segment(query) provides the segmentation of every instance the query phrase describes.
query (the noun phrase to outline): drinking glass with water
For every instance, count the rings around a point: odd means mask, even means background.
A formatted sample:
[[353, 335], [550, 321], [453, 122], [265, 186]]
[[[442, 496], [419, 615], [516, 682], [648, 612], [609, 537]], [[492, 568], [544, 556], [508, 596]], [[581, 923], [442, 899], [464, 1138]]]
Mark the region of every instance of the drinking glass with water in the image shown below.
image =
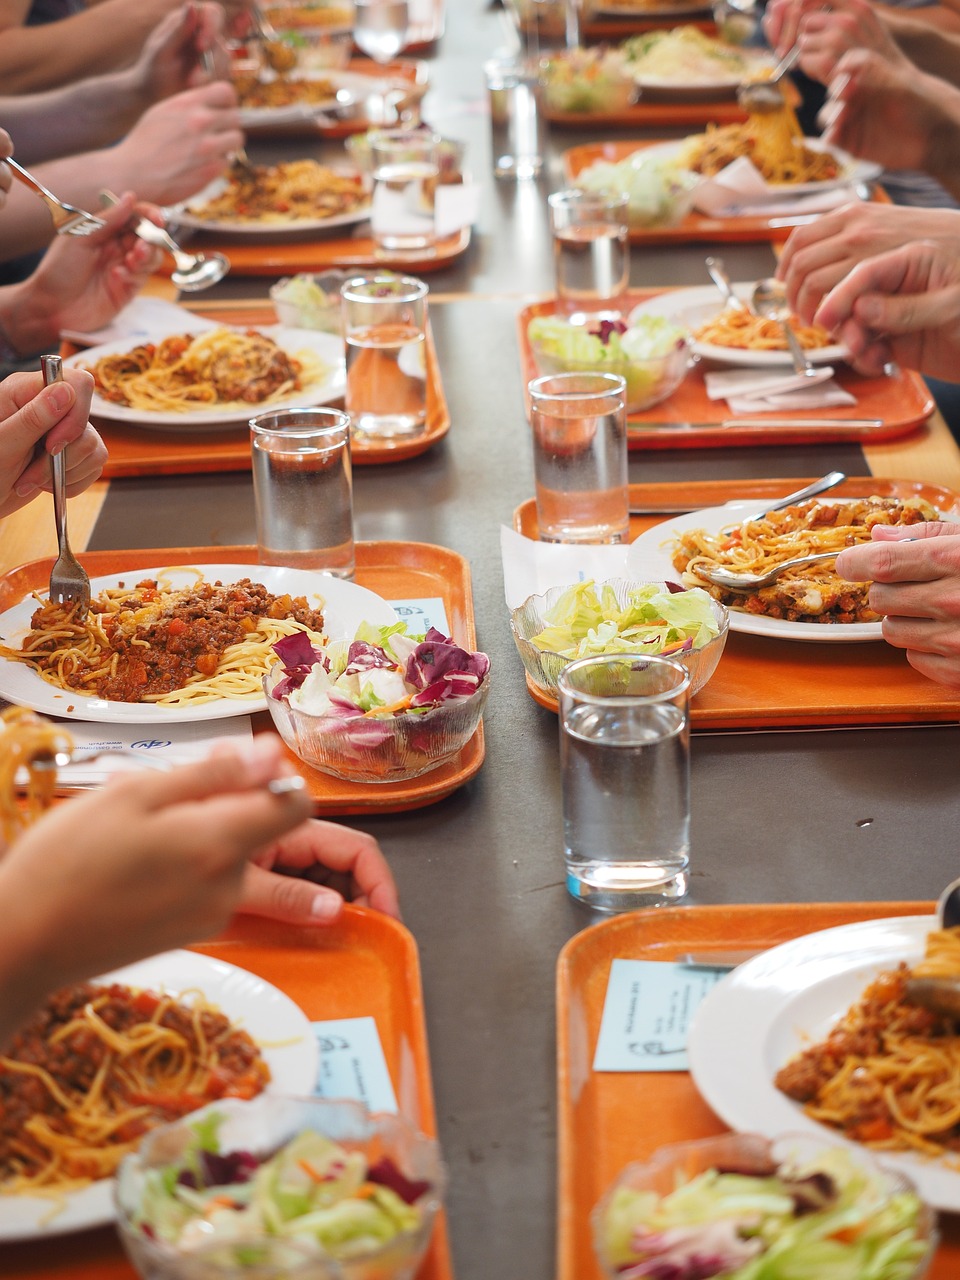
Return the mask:
[[427, 284], [415, 278], [383, 274], [352, 279], [344, 284], [341, 293], [347, 372], [346, 408], [354, 434], [367, 439], [383, 439], [414, 434], [423, 430], [426, 423], [426, 362]]
[[621, 317], [629, 281], [628, 196], [572, 190], [553, 193], [548, 198], [553, 243], [558, 311], [575, 323], [605, 318], [617, 319]]
[[567, 666], [558, 678], [564, 845], [568, 891], [579, 901], [603, 912], [616, 912], [673, 903], [685, 896], [688, 885], [690, 802], [689, 759], [689, 673], [681, 663], [665, 658], [619, 654], [580, 659]]

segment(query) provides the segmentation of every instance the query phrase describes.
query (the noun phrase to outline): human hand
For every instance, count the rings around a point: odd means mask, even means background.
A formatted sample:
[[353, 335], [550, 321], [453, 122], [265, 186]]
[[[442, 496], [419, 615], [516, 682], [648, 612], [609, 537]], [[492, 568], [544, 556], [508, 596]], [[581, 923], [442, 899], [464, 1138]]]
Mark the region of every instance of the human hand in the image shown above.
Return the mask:
[[787, 240], [777, 266], [777, 277], [784, 281], [791, 310], [809, 324], [823, 298], [862, 260], [901, 246], [908, 240], [923, 239], [943, 243], [960, 258], [960, 212], [947, 209], [925, 209], [860, 201], [854, 201], [796, 228]]
[[[219, 3], [186, 3], [167, 15], [149, 36], [133, 69], [144, 103], [157, 102], [187, 89], [203, 85], [212, 79], [229, 79], [230, 71], [229, 53], [223, 40], [224, 12]], [[214, 65], [213, 76], [203, 65], [204, 55], [209, 55]]]
[[[0, 382], [0, 518], [26, 505], [39, 491], [51, 489], [50, 467], [47, 455], [67, 448], [67, 496], [73, 496], [89, 486], [101, 473], [106, 457], [106, 450], [100, 437], [87, 421], [93, 388], [93, 378], [87, 371], [65, 368], [63, 372], [64, 381], [45, 387], [41, 373], [15, 373]], [[45, 452], [34, 460], [34, 447], [45, 435]]]
[[[960, 128], [960, 92], [938, 78], [924, 74], [906, 60], [896, 63], [870, 50], [850, 50], [840, 58], [828, 83], [828, 98], [818, 116], [825, 141], [863, 159], [872, 160], [890, 169], [921, 170], [938, 176], [944, 139], [953, 139]], [[953, 149], [944, 156], [949, 167]]]
[[951, 246], [921, 240], [861, 262], [826, 296], [813, 317], [849, 349], [854, 367], [867, 374], [878, 375], [892, 361], [936, 377], [954, 380], [960, 351], [960, 265]]
[[26, 299], [24, 303], [35, 315], [45, 317], [50, 332], [57, 334], [63, 329], [94, 331], [112, 319], [140, 290], [148, 277], [162, 263], [162, 253], [139, 238], [132, 229], [136, 217], [143, 216], [163, 226], [163, 212], [154, 206], [138, 204], [132, 192], [124, 194], [115, 206], [102, 212], [103, 227], [86, 237], [55, 237], [35, 271], [21, 287]]
[[118, 777], [103, 790], [55, 807], [15, 841], [0, 864], [0, 896], [16, 919], [15, 935], [24, 942], [23, 971], [45, 991], [148, 955], [209, 936], [224, 925], [239, 900], [247, 859], [287, 831], [305, 822], [311, 803], [304, 791], [277, 796], [266, 790], [267, 781], [290, 771], [277, 737], [259, 734], [245, 750], [222, 750], [202, 763], [164, 773], [139, 772]]
[[893, 646], [904, 649], [910, 666], [937, 683], [960, 688], [960, 525], [946, 522], [930, 522], [901, 527], [877, 525], [872, 530], [872, 541], [844, 549], [836, 558], [836, 572], [849, 581], [870, 581], [869, 605], [883, 616], [882, 627], [884, 639]]
[[239, 911], [301, 925], [322, 925], [332, 923], [340, 914], [345, 899], [371, 907], [399, 920], [400, 916], [396, 886], [384, 855], [373, 837], [336, 823], [311, 819], [256, 856], [246, 870]]
[[[7, 166], [0, 164], [0, 211], [6, 202], [6, 196], [12, 184], [12, 174]], [[4, 130], [0, 128], [0, 162], [13, 154], [13, 144], [9, 134]]]
[[109, 151], [98, 153], [110, 178], [105, 184], [121, 190], [132, 188], [144, 199], [163, 205], [175, 203], [195, 194], [227, 169], [231, 156], [243, 146], [244, 141], [236, 95], [231, 85], [222, 80], [180, 93], [157, 103], [145, 113], [123, 141]]
[[909, 74], [917, 69], [901, 51], [885, 22], [868, 0], [832, 0], [826, 5], [820, 0], [800, 0], [799, 40], [801, 49], [799, 67], [811, 78], [825, 84], [829, 82], [841, 57], [850, 50], [869, 50]]

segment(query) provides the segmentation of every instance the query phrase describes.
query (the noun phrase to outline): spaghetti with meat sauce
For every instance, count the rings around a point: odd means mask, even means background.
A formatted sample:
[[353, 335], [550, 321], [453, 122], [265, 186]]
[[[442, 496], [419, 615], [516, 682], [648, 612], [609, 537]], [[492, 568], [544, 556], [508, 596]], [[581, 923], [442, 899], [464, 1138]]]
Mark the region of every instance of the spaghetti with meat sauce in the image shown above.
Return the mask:
[[745, 123], [708, 127], [705, 133], [688, 138], [678, 152], [676, 164], [706, 176], [714, 176], [738, 158], [749, 159], [767, 183], [783, 185], [831, 181], [843, 175], [841, 165], [832, 153], [807, 146], [792, 108], [786, 102], [780, 110], [751, 113]]
[[841, 1132], [847, 1138], [882, 1150], [915, 1150], [931, 1156], [960, 1152], [960, 1033], [957, 1018], [906, 1002], [907, 979], [937, 976], [960, 979], [960, 932], [953, 929], [931, 932], [927, 939], [925, 959], [911, 968], [903, 962], [894, 970], [879, 974], [823, 1041], [797, 1054], [775, 1076], [776, 1087], [799, 1104], [810, 1117]]
[[233, 584], [205, 583], [199, 575], [196, 585], [177, 589], [165, 588], [160, 580], [145, 579], [132, 588], [112, 588], [92, 600], [85, 615], [75, 603], [42, 602], [31, 618], [31, 629], [19, 650], [0, 646], [0, 655], [27, 663], [49, 684], [117, 702], [180, 705], [224, 698], [256, 698], [262, 696], [262, 678], [275, 660], [271, 646], [283, 636], [302, 630], [322, 644], [323, 612], [302, 596], [276, 595], [246, 577]]
[[199, 996], [189, 1004], [174, 997], [120, 985], [79, 984], [54, 994], [15, 1037], [0, 1059], [0, 1194], [58, 1194], [112, 1175], [124, 1156], [135, 1149], [146, 1132], [223, 1097], [251, 1098], [262, 1092], [270, 1079], [269, 1069], [252, 1038]]
[[198, 220], [272, 224], [319, 220], [354, 212], [369, 205], [369, 198], [363, 177], [357, 173], [344, 174], [310, 159], [267, 166], [235, 167], [228, 176], [224, 190], [201, 205], [189, 205], [189, 213]]
[[817, 499], [765, 514], [763, 518], [725, 526], [715, 533], [696, 528], [679, 534], [673, 545], [672, 562], [686, 587], [701, 587], [733, 610], [789, 621], [830, 624], [872, 622], [880, 617], [869, 607], [869, 583], [853, 583], [839, 577], [831, 560], [787, 570], [770, 586], [749, 592], [733, 591], [709, 582], [697, 572], [721, 567], [732, 572], [762, 574], [787, 560], [802, 556], [835, 550], [869, 540], [875, 524], [902, 526], [939, 518], [935, 509], [921, 498], [901, 499], [875, 496], [827, 502]]

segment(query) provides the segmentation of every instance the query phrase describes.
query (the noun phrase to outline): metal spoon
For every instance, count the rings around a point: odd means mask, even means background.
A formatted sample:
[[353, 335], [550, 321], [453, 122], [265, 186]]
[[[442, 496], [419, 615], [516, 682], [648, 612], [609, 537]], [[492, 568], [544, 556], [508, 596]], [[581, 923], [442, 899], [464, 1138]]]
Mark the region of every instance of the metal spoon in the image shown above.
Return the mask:
[[812, 363], [807, 355], [789, 321], [790, 311], [784, 286], [774, 278], [766, 278], [757, 282], [751, 294], [751, 309], [755, 314], [771, 318], [779, 324], [784, 335], [795, 371], [799, 376], [820, 378], [822, 374]]
[[845, 473], [838, 470], [833, 470], [822, 477], [780, 499], [768, 504], [754, 514], [743, 518], [743, 522], [756, 521], [764, 518], [768, 514], [785, 508], [819, 494], [840, 484], [846, 479]]
[[720, 567], [708, 569], [698, 565], [692, 572], [697, 576], [727, 590], [748, 592], [768, 586], [786, 571], [794, 568], [836, 558], [838, 552], [834, 550], [790, 559], [782, 562], [767, 572], [759, 574], [740, 573]]
[[[170, 253], [176, 264], [176, 270], [171, 273], [171, 279], [178, 288], [186, 292], [200, 291], [217, 283], [226, 275], [230, 268], [230, 261], [221, 253], [202, 254], [186, 252], [175, 242], [166, 230], [144, 217], [139, 217], [132, 227], [139, 238]], [[101, 204], [106, 207], [118, 203], [118, 197], [105, 189], [100, 196]]]
[[726, 300], [726, 305], [734, 310], [747, 311], [753, 309], [735, 293], [724, 263], [720, 257], [709, 256], [704, 260], [707, 270], [711, 278]]
[[743, 109], [752, 114], [767, 113], [782, 109], [785, 101], [779, 82], [782, 78], [795, 64], [800, 57], [801, 47], [797, 41], [787, 53], [776, 65], [769, 78], [759, 81], [751, 81], [739, 86], [737, 92], [738, 102]]
[[[927, 1008], [933, 1012], [960, 1018], [960, 980], [946, 977], [920, 977], [906, 979], [904, 998], [907, 1003]], [[940, 895], [937, 906], [937, 921], [939, 929], [948, 929], [960, 926], [960, 878], [950, 883]]]

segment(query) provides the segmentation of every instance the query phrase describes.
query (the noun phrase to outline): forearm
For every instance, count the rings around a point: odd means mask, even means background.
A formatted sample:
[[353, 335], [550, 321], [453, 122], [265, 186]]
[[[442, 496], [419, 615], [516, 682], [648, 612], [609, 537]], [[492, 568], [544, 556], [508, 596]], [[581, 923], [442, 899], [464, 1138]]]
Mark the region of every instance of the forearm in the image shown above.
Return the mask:
[[946, 85], [941, 102], [941, 112], [939, 120], [930, 133], [925, 171], [933, 176], [956, 199], [960, 200], [960, 90]]
[[57, 302], [46, 295], [42, 289], [34, 287], [30, 281], [0, 287], [0, 333], [9, 345], [21, 358], [46, 349], [58, 340], [60, 327]]
[[8, 95], [40, 92], [126, 66], [136, 58], [147, 35], [180, 0], [105, 0], [93, 10], [86, 10], [57, 22], [33, 27], [10, 27], [2, 31], [0, 42], [0, 84]]
[[903, 53], [922, 70], [956, 86], [960, 86], [960, 35], [940, 30], [935, 27], [906, 18], [890, 23], [891, 32]]
[[[7, 1045], [14, 1034], [25, 1023], [51, 992], [74, 979], [62, 957], [56, 951], [57, 932], [46, 929], [37, 906], [35, 891], [25, 893], [19, 876], [5, 876], [0, 866], [0, 900], [4, 905], [4, 927], [0, 934], [0, 1052]], [[68, 929], [62, 936], [70, 935]]]
[[960, 1], [947, 0], [943, 3], [927, 5], [909, 10], [909, 17], [905, 17], [905, 11], [896, 7], [883, 4], [876, 4], [877, 11], [896, 34], [896, 28], [899, 24], [909, 22], [946, 32], [960, 33]]
[[0, 97], [0, 121], [14, 139], [17, 160], [28, 166], [112, 144], [124, 135], [148, 105], [138, 76], [128, 68], [45, 92], [15, 97]]

